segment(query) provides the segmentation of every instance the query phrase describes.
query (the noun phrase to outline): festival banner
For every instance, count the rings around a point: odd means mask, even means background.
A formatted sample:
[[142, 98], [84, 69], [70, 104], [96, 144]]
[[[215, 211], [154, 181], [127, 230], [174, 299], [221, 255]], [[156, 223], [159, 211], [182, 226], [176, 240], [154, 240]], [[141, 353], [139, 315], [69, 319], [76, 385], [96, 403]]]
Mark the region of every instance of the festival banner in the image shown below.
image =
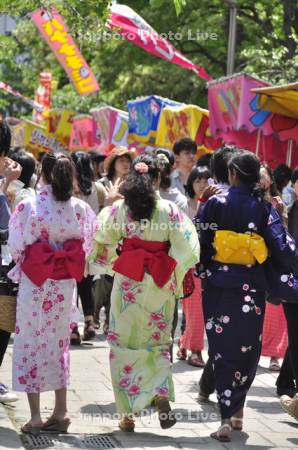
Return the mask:
[[49, 134], [55, 135], [56, 139], [64, 145], [64, 146], [69, 147], [70, 136], [72, 129], [72, 118], [78, 114], [74, 110], [60, 109], [62, 110], [56, 109], [58, 110], [52, 110], [49, 112], [47, 124], [47, 130]]
[[51, 108], [52, 82], [53, 84], [52, 75], [53, 74], [45, 72], [41, 72], [39, 79], [39, 85], [36, 91], [35, 100], [38, 104], [44, 105], [44, 111], [40, 112], [33, 110], [33, 120], [39, 123], [44, 121], [48, 116], [48, 112]]
[[72, 119], [72, 129], [70, 137], [69, 149], [72, 151], [82, 150], [87, 151], [97, 148], [100, 144], [100, 140], [96, 136], [96, 124], [90, 115], [78, 115]]
[[61, 16], [53, 6], [50, 10], [40, 9], [31, 14], [31, 17], [34, 23], [64, 69], [80, 95], [86, 95], [98, 91], [99, 87], [96, 78], [83, 57], [69, 33], [68, 29]]
[[23, 95], [19, 92], [12, 88], [11, 86], [4, 82], [0, 81], [0, 89], [1, 89], [13, 95], [18, 98], [19, 98], [25, 103], [29, 105], [36, 110], [36, 111], [41, 112], [45, 110], [45, 108], [44, 106], [29, 98]]
[[[103, 107], [95, 108], [90, 110], [92, 117], [96, 124], [96, 133], [97, 139], [99, 139], [102, 145], [105, 146], [112, 143], [116, 145], [127, 145], [127, 131], [128, 113], [124, 111], [108, 106]], [[114, 135], [115, 139], [116, 142], [114, 142]]]
[[202, 109], [194, 105], [182, 105], [178, 107], [174, 107], [166, 106], [161, 112], [157, 130], [156, 142], [156, 146], [165, 148], [172, 149], [175, 141], [184, 137], [188, 137], [194, 140], [196, 136], [199, 125], [204, 115], [208, 115], [208, 111]]
[[109, 27], [113, 29], [113, 28], [127, 40], [142, 48], [146, 51], [158, 57], [187, 69], [194, 71], [198, 76], [206, 80], [211, 80], [211, 78], [203, 67], [196, 65], [182, 54], [164, 38], [160, 35], [140, 16], [133, 10], [127, 6], [115, 3], [112, 3], [110, 10], [110, 14], [108, 22]]
[[273, 136], [282, 141], [295, 140], [298, 144], [298, 120], [269, 112], [262, 109], [258, 106], [258, 94], [252, 91], [253, 89], [268, 86], [267, 83], [245, 74], [236, 74], [236, 75], [217, 80], [208, 84], [208, 103], [210, 114], [210, 124], [212, 136], [219, 137], [232, 133], [236, 136], [235, 132], [247, 132], [247, 140], [251, 139], [255, 140], [252, 134], [259, 130], [265, 136]]
[[12, 144], [24, 147], [31, 152], [36, 156], [41, 152], [46, 152], [50, 151], [57, 152], [64, 152], [68, 151], [67, 147], [63, 146], [54, 136], [49, 134], [45, 126], [27, 120], [23, 120], [20, 124], [13, 128], [12, 133]]
[[165, 106], [178, 107], [182, 104], [168, 99], [153, 95], [151, 96], [138, 98], [127, 102], [129, 114], [128, 133], [128, 142], [131, 143], [135, 141], [154, 146], [156, 138], [158, 125], [161, 112]]

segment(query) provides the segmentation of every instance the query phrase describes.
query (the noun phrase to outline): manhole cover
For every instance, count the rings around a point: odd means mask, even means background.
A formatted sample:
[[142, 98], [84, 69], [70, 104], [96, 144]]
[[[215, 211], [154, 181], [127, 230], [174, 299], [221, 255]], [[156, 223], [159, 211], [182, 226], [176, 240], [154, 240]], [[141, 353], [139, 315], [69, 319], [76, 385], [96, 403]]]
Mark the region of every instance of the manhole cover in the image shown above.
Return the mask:
[[28, 435], [23, 437], [26, 446], [31, 449], [75, 449], [119, 449], [118, 443], [112, 438], [108, 435], [63, 435], [57, 436], [45, 435], [41, 434], [36, 436], [32, 435]]

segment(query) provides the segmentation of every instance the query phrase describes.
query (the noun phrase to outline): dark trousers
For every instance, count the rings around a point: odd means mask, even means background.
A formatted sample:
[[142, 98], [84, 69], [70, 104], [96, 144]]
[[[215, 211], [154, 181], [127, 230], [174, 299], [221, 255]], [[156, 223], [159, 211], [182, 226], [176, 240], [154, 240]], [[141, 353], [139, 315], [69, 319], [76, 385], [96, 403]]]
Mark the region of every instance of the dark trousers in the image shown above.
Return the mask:
[[10, 333], [3, 330], [0, 330], [0, 367], [2, 364], [2, 362], [7, 348], [10, 337]]
[[78, 293], [78, 294], [81, 299], [82, 307], [84, 315], [84, 316], [88, 316], [89, 315], [93, 316], [94, 312], [94, 302], [92, 288], [92, 276], [88, 275], [88, 276], [83, 278], [81, 282], [77, 283]]
[[105, 310], [105, 323], [109, 326], [109, 317], [111, 301], [111, 295], [113, 286], [113, 282], [114, 278], [108, 275], [103, 275], [100, 279], [96, 280], [93, 287], [95, 304], [95, 315], [99, 318], [100, 311], [103, 306]]
[[276, 382], [277, 387], [283, 389], [295, 389], [295, 387], [298, 392], [298, 304], [292, 303], [283, 303], [283, 306], [287, 322], [288, 332], [288, 346], [283, 363], [281, 367], [280, 373]]

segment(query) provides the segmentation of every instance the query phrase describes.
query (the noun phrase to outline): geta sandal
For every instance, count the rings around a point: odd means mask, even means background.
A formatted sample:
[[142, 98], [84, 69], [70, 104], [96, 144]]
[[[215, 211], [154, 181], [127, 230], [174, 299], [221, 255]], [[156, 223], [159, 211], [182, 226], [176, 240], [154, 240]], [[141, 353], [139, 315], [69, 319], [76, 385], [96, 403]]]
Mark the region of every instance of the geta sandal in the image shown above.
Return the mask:
[[231, 434], [232, 428], [228, 423], [221, 425], [216, 432], [210, 434], [211, 437], [221, 442], [230, 442], [231, 440]]
[[124, 417], [119, 424], [120, 431], [121, 430], [127, 432], [134, 432], [135, 424], [134, 420], [132, 419], [127, 418], [129, 417]]

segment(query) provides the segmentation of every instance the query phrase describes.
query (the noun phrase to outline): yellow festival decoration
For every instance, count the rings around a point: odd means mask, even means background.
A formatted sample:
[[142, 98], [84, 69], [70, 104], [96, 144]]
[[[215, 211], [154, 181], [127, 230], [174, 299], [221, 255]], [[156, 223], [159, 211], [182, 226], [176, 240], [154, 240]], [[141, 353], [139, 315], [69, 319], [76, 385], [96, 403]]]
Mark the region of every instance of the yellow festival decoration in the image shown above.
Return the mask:
[[259, 94], [258, 104], [259, 108], [275, 113], [296, 119], [298, 119], [298, 82], [279, 86], [253, 89], [252, 91]]

